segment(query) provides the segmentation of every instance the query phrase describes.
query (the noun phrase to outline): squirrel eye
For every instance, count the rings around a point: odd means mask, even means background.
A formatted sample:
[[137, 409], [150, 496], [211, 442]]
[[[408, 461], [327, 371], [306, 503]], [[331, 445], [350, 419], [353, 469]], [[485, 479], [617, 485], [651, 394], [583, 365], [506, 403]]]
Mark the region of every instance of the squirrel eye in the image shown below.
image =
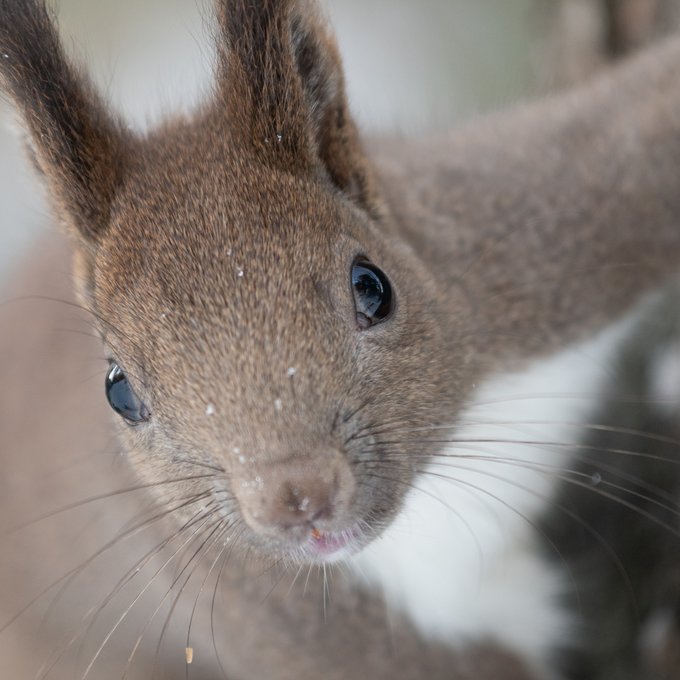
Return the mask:
[[393, 308], [393, 301], [392, 288], [386, 275], [380, 269], [364, 258], [359, 258], [353, 264], [351, 275], [357, 322], [359, 328], [366, 329], [387, 319]]
[[150, 416], [148, 409], [135, 393], [130, 384], [125, 374], [117, 363], [112, 362], [106, 376], [105, 385], [106, 395], [109, 403], [113, 410], [120, 415], [131, 424], [136, 424], [147, 421]]

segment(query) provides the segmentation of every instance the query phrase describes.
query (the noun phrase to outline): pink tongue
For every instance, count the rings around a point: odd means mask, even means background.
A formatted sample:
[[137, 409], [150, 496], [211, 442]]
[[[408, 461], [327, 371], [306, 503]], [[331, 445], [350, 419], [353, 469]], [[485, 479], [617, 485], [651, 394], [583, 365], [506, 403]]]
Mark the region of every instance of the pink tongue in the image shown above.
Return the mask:
[[311, 542], [314, 551], [320, 554], [329, 554], [334, 552], [345, 546], [347, 542], [345, 538], [339, 534], [330, 534], [322, 532], [314, 528], [311, 533]]

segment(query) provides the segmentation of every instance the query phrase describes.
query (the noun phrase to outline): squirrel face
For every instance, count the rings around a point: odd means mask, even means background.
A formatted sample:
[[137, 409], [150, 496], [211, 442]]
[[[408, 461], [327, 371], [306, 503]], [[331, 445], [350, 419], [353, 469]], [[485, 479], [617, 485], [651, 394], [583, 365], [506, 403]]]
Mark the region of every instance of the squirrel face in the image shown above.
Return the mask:
[[[204, 122], [182, 124], [142, 142], [113, 204], [110, 225], [102, 231], [83, 277], [92, 274], [86, 291], [112, 362], [106, 384], [111, 405], [122, 415], [122, 433], [137, 471], [149, 482], [181, 476], [188, 478], [178, 497], [203, 490], [227, 522], [248, 527], [243, 536], [261, 547], [315, 559], [351, 543], [355, 548], [376, 534], [397, 509], [424, 452], [409, 445], [408, 430], [438, 417], [445, 371], [434, 358], [442, 333], [429, 298], [427, 272], [402, 245], [380, 235], [372, 218], [327, 182], [273, 169], [216, 138]], [[399, 432], [389, 436], [390, 425], [399, 423]]]

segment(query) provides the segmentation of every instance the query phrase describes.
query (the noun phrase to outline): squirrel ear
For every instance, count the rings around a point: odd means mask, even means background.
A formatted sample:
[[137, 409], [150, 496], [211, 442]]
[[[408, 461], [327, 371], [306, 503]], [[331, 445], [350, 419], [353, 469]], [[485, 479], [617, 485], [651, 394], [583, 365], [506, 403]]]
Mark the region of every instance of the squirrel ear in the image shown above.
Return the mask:
[[94, 241], [108, 223], [110, 206], [121, 174], [123, 139], [122, 127], [112, 120], [89, 82], [78, 74], [65, 57], [56, 29], [42, 0], [0, 0], [0, 83], [10, 96], [21, 114], [28, 134], [33, 161], [44, 175], [61, 219], [86, 242]]
[[293, 172], [322, 172], [344, 193], [369, 212], [378, 213], [380, 203], [371, 169], [363, 151], [355, 124], [349, 112], [340, 56], [334, 38], [313, 4], [306, 0], [220, 0], [217, 6], [222, 38], [219, 47], [218, 89], [221, 95], [220, 104], [226, 107], [230, 127], [266, 161]]
[[317, 153], [335, 184], [370, 212], [379, 212], [379, 198], [371, 166], [363, 150], [356, 125], [349, 110], [342, 64], [336, 42], [326, 23], [310, 12], [294, 17], [292, 29], [297, 66], [303, 83], [317, 147]]

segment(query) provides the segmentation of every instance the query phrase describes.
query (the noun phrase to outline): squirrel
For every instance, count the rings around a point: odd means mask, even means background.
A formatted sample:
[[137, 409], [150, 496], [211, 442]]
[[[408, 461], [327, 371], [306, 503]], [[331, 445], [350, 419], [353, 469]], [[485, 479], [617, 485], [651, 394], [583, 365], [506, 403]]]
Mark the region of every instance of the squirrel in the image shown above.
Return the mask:
[[[37, 672], [43, 679], [64, 674], [67, 655], [88, 648], [81, 677], [153, 676], [172, 625], [181, 618], [182, 658], [174, 648], [162, 677], [293, 678], [433, 678], [519, 680], [560, 677], [549, 651], [570, 633], [568, 615], [542, 616], [525, 604], [533, 587], [540, 608], [554, 609], [561, 585], [552, 571], [538, 572], [510, 604], [499, 598], [467, 635], [449, 592], [462, 585], [437, 564], [438, 541], [452, 543], [446, 526], [426, 514], [422, 528], [432, 527], [431, 553], [397, 531], [423, 478], [461, 454], [461, 430], [479, 382], [582, 341], [622, 316], [677, 273], [680, 262], [680, 41], [673, 38], [584, 86], [465, 126], [451, 133], [365, 146], [349, 110], [338, 49], [313, 3], [302, 0], [215, 0], [217, 59], [213, 92], [189, 117], [172, 119], [144, 135], [131, 132], [66, 56], [43, 0], [0, 0], [0, 81], [25, 124], [33, 160], [47, 185], [54, 215], [70, 238], [77, 303], [87, 313], [108, 357], [102, 376], [113, 422], [89, 387], [65, 390], [81, 372], [83, 352], [72, 338], [55, 342], [56, 311], [21, 348], [29, 359], [8, 367], [0, 417], [12, 457], [55, 464], [65, 451], [95, 452], [121, 441], [126, 460], [109, 477], [129, 480], [116, 491], [96, 492], [98, 483], [85, 472], [92, 459], [69, 467], [73, 485], [90, 489], [89, 499], [121, 496], [129, 517], [105, 517], [98, 530], [112, 532], [74, 566], [65, 566], [38, 594], [69, 588], [91, 568], [113, 582], [94, 607], [72, 615], [69, 630]], [[418, 602], [386, 613], [384, 597], [406, 582], [389, 580], [413, 559], [425, 567], [411, 595], [438, 610], [434, 629], [418, 619]], [[156, 537], [118, 570], [110, 552], [157, 529]], [[116, 599], [132, 589], [126, 605], [90, 651], [88, 641]], [[16, 635], [27, 609], [8, 588], [9, 618], [2, 635]], [[11, 349], [28, 322], [7, 309], [2, 343]], [[148, 660], [139, 648], [151, 626], [166, 617]], [[20, 542], [10, 549], [3, 584], [19, 573]], [[122, 654], [107, 655], [122, 627], [136, 621]], [[36, 270], [51, 271], [64, 257], [48, 249]], [[208, 616], [194, 616], [205, 590], [212, 590]], [[161, 595], [139, 613], [127, 614], [159, 588]], [[27, 653], [13, 672], [17, 678], [36, 660]], [[179, 595], [197, 583], [189, 609]], [[49, 539], [79, 552], [76, 539]], [[458, 510], [444, 502], [450, 522]], [[537, 567], [529, 556], [524, 575]]]

